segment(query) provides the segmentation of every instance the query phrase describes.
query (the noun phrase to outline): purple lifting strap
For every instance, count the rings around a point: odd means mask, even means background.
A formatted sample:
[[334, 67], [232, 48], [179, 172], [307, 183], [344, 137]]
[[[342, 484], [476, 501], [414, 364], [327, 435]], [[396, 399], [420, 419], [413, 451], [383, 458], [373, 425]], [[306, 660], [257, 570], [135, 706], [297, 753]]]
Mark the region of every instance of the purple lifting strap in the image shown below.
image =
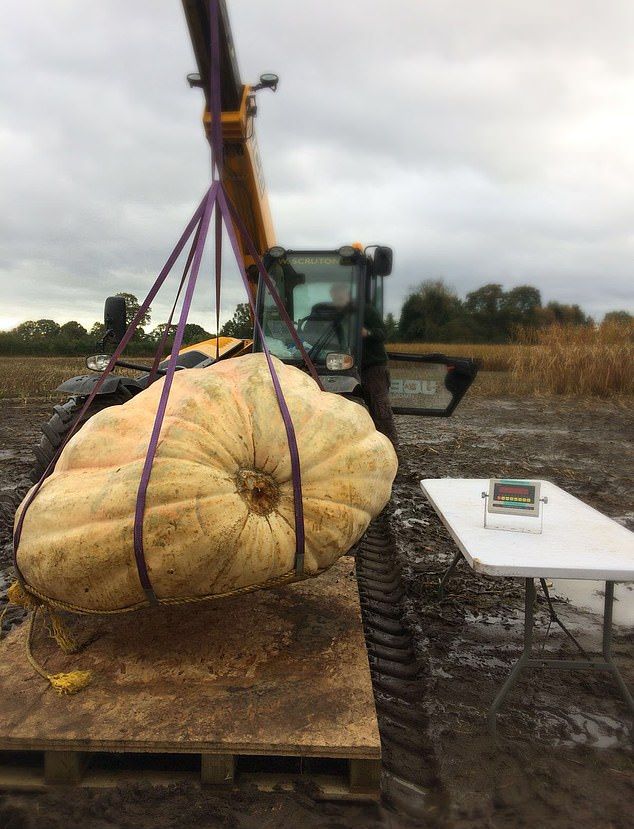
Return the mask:
[[47, 477], [51, 474], [61, 453], [68, 442], [77, 430], [81, 420], [127, 345], [131, 339], [145, 313], [166, 279], [185, 246], [192, 233], [200, 222], [207, 200], [208, 194], [206, 194], [170, 255], [167, 261], [113, 354], [106, 369], [97, 381], [76, 417], [73, 425], [46, 468], [42, 476], [28, 496], [15, 529], [13, 539], [13, 559], [17, 577], [24, 582], [17, 560], [18, 548], [26, 513]]
[[210, 44], [210, 98], [211, 130], [211, 151], [212, 176], [215, 180], [217, 174], [220, 179], [223, 168], [224, 156], [221, 115], [222, 111], [221, 98], [221, 84], [219, 18], [219, 7], [218, 0], [209, 0]]
[[258, 319], [235, 227], [251, 256], [312, 376], [322, 389], [321, 382], [314, 366], [303, 345], [271, 279], [266, 270], [242, 220], [227, 194], [220, 178], [223, 160], [220, 90], [219, 23], [217, 0], [210, 0], [211, 80], [211, 114], [212, 184], [179, 240], [111, 358], [107, 367], [87, 398], [68, 434], [27, 499], [14, 533], [14, 562], [17, 575], [22, 579], [17, 560], [17, 551], [26, 513], [45, 480], [52, 471], [61, 453], [133, 335], [140, 322], [195, 230], [195, 234], [168, 322], [154, 357], [151, 374], [153, 380], [167, 340], [180, 293], [186, 283], [185, 294], [137, 493], [134, 526], [134, 551], [140, 582], [148, 600], [153, 603], [158, 602], [150, 581], [143, 545], [143, 523], [147, 492], [178, 357], [207, 239], [212, 212], [215, 208], [215, 289], [217, 332], [219, 326], [223, 219], [240, 270], [257, 331], [261, 340], [287, 437], [291, 462], [296, 540], [295, 569], [298, 574], [304, 571], [305, 540], [300, 461], [295, 431], [267, 343]]
[[219, 357], [220, 318], [221, 292], [222, 245], [222, 217], [220, 211], [216, 209], [215, 214], [215, 301], [216, 323], [216, 361]]
[[223, 159], [220, 89], [219, 13], [217, 0], [210, 0], [211, 86], [211, 138], [213, 183], [207, 197], [197, 236], [190, 275], [158, 408], [147, 452], [136, 501], [134, 533], [134, 551], [141, 584], [150, 602], [157, 602], [149, 577], [143, 546], [143, 522], [147, 492], [178, 355], [182, 342], [184, 329], [193, 296], [213, 208], [216, 210], [215, 234], [216, 318], [219, 323], [222, 241], [222, 223], [223, 219], [242, 276], [257, 331], [261, 339], [280, 411], [284, 424], [290, 453], [293, 488], [296, 543], [295, 570], [299, 573], [303, 572], [305, 552], [305, 537], [299, 452], [294, 427], [268, 347], [258, 320], [233, 221], [238, 222], [243, 239], [273, 297], [288, 328], [316, 382], [321, 386], [317, 373], [301, 342], [285, 309], [235, 208], [230, 203], [221, 180], [215, 178], [221, 176]]
[[[298, 574], [303, 572], [305, 551], [305, 535], [300, 463], [299, 454], [293, 422], [284, 397], [268, 346], [258, 319], [245, 268], [241, 256], [241, 252], [233, 224], [230, 220], [226, 222], [228, 235], [237, 260], [240, 265], [240, 272], [245, 286], [255, 325], [262, 343], [273, 384], [279, 408], [285, 427], [291, 460], [291, 465], [293, 488], [296, 541], [295, 570]], [[229, 213], [229, 205], [225, 191], [221, 188], [218, 194], [218, 198], [225, 216]], [[280, 301], [278, 308], [283, 308]]]
[[143, 543], [143, 521], [145, 509], [147, 490], [171, 387], [176, 367], [176, 362], [182, 343], [186, 321], [188, 316], [200, 267], [205, 242], [219, 184], [215, 181], [206, 197], [204, 209], [200, 224], [199, 232], [195, 241], [194, 254], [178, 325], [176, 330], [166, 374], [148, 447], [136, 499], [134, 529], [134, 550], [137, 567], [142, 587], [149, 601], [157, 601], [148, 574]]
[[200, 224], [199, 222], [196, 232], [193, 243], [190, 249], [172, 308], [159, 343], [155, 353], [148, 381], [148, 385], [152, 384], [156, 379], [159, 365], [162, 359], [173, 322], [174, 314], [192, 262], [200, 232]]
[[[143, 545], [143, 522], [147, 492], [178, 356], [199, 270], [212, 212], [215, 207], [215, 294], [217, 333], [219, 328], [222, 246], [222, 224], [223, 220], [238, 263], [257, 330], [261, 339], [288, 441], [292, 472], [296, 541], [295, 568], [298, 573], [303, 572], [305, 551], [305, 537], [299, 452], [293, 424], [270, 353], [258, 320], [233, 221], [238, 223], [242, 237], [277, 305], [313, 377], [322, 388], [318, 375], [300, 340], [275, 288], [267, 273], [239, 215], [229, 200], [221, 180], [223, 157], [220, 92], [219, 33], [218, 0], [210, 0], [211, 86], [211, 138], [213, 183], [208, 195], [193, 248], [193, 261], [178, 325], [140, 482], [135, 511], [134, 542], [135, 557], [141, 583], [149, 601], [157, 601], [149, 578]], [[216, 357], [220, 351], [217, 339]]]

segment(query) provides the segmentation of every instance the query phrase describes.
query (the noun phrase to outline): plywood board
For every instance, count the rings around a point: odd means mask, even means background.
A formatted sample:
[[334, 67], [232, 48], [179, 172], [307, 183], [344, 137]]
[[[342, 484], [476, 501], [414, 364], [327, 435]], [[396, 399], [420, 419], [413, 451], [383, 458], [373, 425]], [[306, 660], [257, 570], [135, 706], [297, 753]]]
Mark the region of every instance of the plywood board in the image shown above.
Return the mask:
[[93, 684], [75, 696], [60, 697], [32, 670], [25, 657], [26, 624], [12, 631], [0, 644], [0, 749], [7, 749], [291, 755], [379, 759], [380, 744], [352, 559], [345, 558], [321, 577], [289, 586], [205, 604], [192, 604], [175, 608], [162, 607], [110, 617], [75, 617], [72, 624], [80, 639], [87, 643], [79, 655], [65, 656], [41, 628], [36, 638], [35, 655], [50, 673], [78, 669], [93, 671]]

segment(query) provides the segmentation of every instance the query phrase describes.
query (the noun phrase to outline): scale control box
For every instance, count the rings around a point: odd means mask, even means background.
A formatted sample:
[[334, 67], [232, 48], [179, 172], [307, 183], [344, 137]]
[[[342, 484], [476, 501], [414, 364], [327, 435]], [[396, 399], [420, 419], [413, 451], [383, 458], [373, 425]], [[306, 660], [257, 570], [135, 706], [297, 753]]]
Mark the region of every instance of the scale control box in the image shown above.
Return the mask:
[[515, 515], [527, 517], [540, 517], [540, 481], [505, 479], [490, 479], [487, 503], [487, 511], [490, 513]]

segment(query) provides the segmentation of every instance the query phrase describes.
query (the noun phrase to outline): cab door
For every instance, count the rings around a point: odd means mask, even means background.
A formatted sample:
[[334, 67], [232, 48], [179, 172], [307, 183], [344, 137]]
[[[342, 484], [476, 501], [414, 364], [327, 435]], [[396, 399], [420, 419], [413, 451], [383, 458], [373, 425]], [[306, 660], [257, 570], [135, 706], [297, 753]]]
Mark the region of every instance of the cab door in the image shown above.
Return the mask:
[[406, 354], [388, 351], [390, 378], [390, 399], [393, 412], [397, 414], [428, 416], [450, 416], [476, 377], [478, 368], [477, 363], [471, 358], [451, 357], [439, 353], [425, 354]]

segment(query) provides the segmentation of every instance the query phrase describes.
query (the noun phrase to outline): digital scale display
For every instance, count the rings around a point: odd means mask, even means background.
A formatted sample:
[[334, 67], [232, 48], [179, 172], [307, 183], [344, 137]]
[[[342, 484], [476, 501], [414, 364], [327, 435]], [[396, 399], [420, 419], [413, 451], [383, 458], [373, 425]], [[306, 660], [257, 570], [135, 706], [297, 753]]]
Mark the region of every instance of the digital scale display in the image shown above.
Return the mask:
[[540, 510], [540, 481], [532, 481], [505, 479], [491, 479], [488, 496], [487, 511], [491, 513], [520, 515], [530, 517], [538, 517]]

